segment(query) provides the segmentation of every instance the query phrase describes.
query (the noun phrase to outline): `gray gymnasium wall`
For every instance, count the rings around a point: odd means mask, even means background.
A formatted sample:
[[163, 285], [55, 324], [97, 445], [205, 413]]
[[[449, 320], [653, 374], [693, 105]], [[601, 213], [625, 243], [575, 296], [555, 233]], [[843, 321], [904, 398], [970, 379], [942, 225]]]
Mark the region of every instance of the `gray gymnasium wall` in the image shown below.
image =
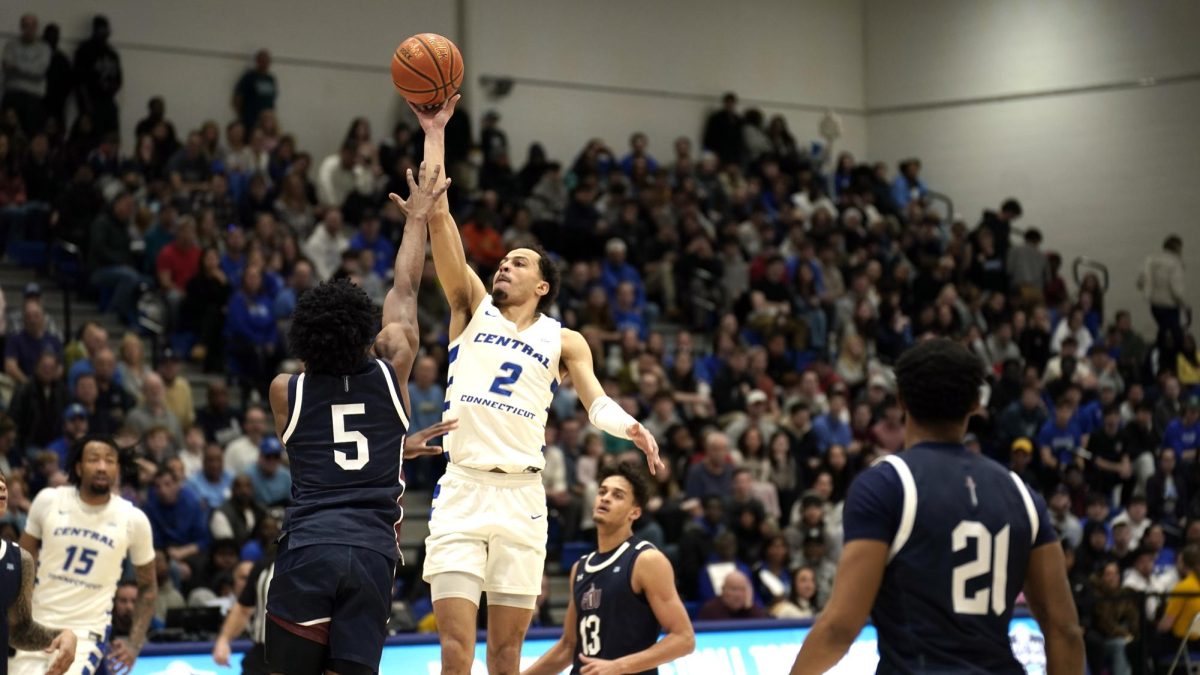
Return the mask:
[[912, 154], [921, 156], [928, 185], [954, 197], [957, 209], [974, 225], [981, 210], [1012, 194], [1026, 206], [1025, 225], [1036, 225], [1046, 234], [1046, 248], [1103, 261], [1113, 275], [1106, 309], [1130, 308], [1140, 328], [1154, 325], [1134, 282], [1145, 254], [1158, 250], [1168, 232], [1183, 235], [1193, 305], [1200, 299], [1200, 138], [1196, 128], [1200, 99], [1200, 5], [1188, 1], [1133, 3], [1111, 0], [1082, 2], [917, 0], [903, 3], [870, 0], [866, 7], [865, 33], [869, 147], [872, 156], [892, 162]]
[[[652, 153], [669, 158], [674, 138], [682, 133], [698, 139], [705, 113], [716, 105], [722, 92], [732, 87], [769, 114], [784, 113], [800, 141], [818, 138], [817, 123], [826, 106], [844, 109], [845, 137], [837, 144], [862, 153], [866, 146], [862, 77], [861, 2], [764, 0], [750, 8], [718, 0], [668, 0], [652, 3], [618, 0], [601, 3], [564, 3], [551, 0], [466, 0], [426, 2], [407, 0], [352, 0], [333, 3], [316, 0], [222, 0], [150, 2], [143, 0], [17, 0], [0, 5], [0, 34], [15, 33], [19, 12], [30, 10], [62, 26], [69, 53], [78, 39], [87, 35], [91, 14], [101, 10], [110, 17], [125, 69], [126, 85], [120, 95], [125, 146], [150, 96], [161, 93], [180, 132], [211, 118], [223, 123], [232, 116], [228, 104], [232, 86], [260, 45], [275, 53], [281, 122], [317, 157], [335, 150], [353, 115], [366, 114], [380, 137], [407, 111], [391, 86], [388, 65], [397, 42], [416, 31], [441, 32], [461, 44], [468, 69], [464, 103], [476, 121], [487, 108], [500, 111], [519, 166], [531, 141], [543, 141], [553, 157], [569, 163], [589, 136], [599, 136], [623, 154], [630, 134], [640, 129], [650, 135]], [[508, 98], [489, 101], [478, 82], [481, 75], [513, 76], [517, 84]]]

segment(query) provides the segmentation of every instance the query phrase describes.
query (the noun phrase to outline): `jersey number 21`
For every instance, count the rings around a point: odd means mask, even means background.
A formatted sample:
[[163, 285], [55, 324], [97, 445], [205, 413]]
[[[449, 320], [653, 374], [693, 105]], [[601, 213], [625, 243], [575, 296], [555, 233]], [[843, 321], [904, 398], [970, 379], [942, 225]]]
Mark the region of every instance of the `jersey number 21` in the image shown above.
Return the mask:
[[[959, 523], [952, 532], [952, 551], [957, 552], [967, 549], [969, 540], [975, 540], [975, 558], [954, 568], [951, 579], [953, 608], [955, 613], [967, 615], [987, 615], [990, 606], [992, 614], [1001, 615], [1005, 612], [1007, 600], [1007, 568], [1010, 538], [1010, 525], [1006, 526], [993, 536], [983, 523], [965, 520]], [[981, 588], [967, 596], [967, 582], [990, 573], [991, 577], [990, 587]]]

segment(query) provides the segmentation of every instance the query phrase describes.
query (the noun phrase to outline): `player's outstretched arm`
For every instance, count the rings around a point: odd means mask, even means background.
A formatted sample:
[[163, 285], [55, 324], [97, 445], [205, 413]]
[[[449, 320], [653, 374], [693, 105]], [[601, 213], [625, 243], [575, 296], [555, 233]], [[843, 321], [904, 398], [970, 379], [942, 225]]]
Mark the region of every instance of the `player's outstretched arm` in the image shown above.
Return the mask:
[[886, 542], [870, 539], [858, 539], [846, 543], [835, 577], [835, 582], [830, 600], [805, 640], [791, 671], [791, 675], [821, 675], [837, 664], [857, 637], [866, 622], [879, 590], [887, 563], [889, 546]]
[[410, 190], [408, 201], [394, 194], [389, 196], [407, 216], [401, 245], [394, 260], [393, 286], [388, 292], [383, 306], [382, 329], [375, 342], [376, 355], [389, 361], [395, 371], [405, 406], [410, 409], [407, 387], [408, 378], [419, 346], [419, 334], [417, 316], [417, 295], [424, 265], [424, 253], [429, 215], [437, 201], [449, 186], [450, 180], [439, 181], [442, 166], [422, 163], [420, 170], [420, 185], [416, 184], [410, 168], [406, 176]]
[[[429, 229], [434, 262], [438, 277], [452, 310], [452, 316], [449, 334], [451, 341], [461, 333], [472, 313], [486, 294], [484, 284], [467, 262], [458, 228], [450, 214], [447, 196], [443, 194], [439, 199], [429, 221]], [[439, 108], [431, 110], [423, 110], [409, 104], [425, 133], [423, 161], [427, 164], [445, 164], [444, 151], [445, 127], [452, 115], [460, 97], [456, 95]]]
[[36, 564], [31, 554], [27, 550], [21, 549], [21, 581], [18, 594], [8, 611], [9, 643], [12, 647], [28, 651], [42, 650], [57, 653], [45, 672], [49, 675], [60, 675], [66, 671], [74, 661], [76, 648], [76, 637], [73, 632], [66, 630], [59, 631], [44, 626], [33, 620], [31, 603], [36, 574]]
[[[692, 653], [695, 648], [695, 636], [693, 627], [675, 587], [673, 568], [666, 556], [656, 550], [649, 550], [640, 554], [636, 560], [633, 575], [633, 590], [644, 594], [666, 635], [654, 645], [642, 651], [622, 657], [611, 663], [612, 672], [629, 673], [640, 672], [653, 669]], [[607, 672], [610, 666], [599, 659], [581, 656], [584, 665], [581, 671], [584, 675]]]
[[572, 665], [577, 636], [577, 624], [573, 590], [576, 571], [579, 563], [577, 561], [572, 567], [569, 577], [569, 602], [564, 619], [563, 632], [559, 640], [529, 668], [523, 671], [521, 675], [557, 675]]
[[235, 602], [229, 611], [222, 626], [220, 634], [214, 644], [212, 654], [212, 658], [217, 665], [228, 667], [231, 654], [231, 642], [245, 631], [254, 608], [243, 605], [239, 602]]
[[572, 380], [580, 400], [588, 411], [590, 420], [593, 425], [610, 435], [631, 440], [646, 455], [650, 473], [655, 475], [657, 470], [666, 467], [659, 456], [659, 449], [655, 438], [635, 419], [623, 410], [618, 403], [606, 395], [595, 374], [593, 360], [590, 348], [581, 334], [569, 329], [562, 329], [562, 341], [561, 360]]
[[1063, 551], [1058, 541], [1035, 547], [1030, 554], [1024, 589], [1026, 600], [1044, 635], [1048, 675], [1081, 675], [1084, 671], [1084, 644], [1082, 631], [1068, 581]]

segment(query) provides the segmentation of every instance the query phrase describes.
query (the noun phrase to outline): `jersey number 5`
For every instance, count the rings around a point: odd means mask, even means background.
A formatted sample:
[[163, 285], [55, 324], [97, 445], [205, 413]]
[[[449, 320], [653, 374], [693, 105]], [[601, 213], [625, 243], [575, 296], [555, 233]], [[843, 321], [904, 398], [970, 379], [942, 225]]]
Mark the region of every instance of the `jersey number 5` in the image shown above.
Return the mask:
[[581, 619], [579, 628], [581, 648], [582, 653], [587, 656], [595, 656], [601, 651], [600, 625], [600, 616], [588, 615]]
[[[994, 537], [981, 522], [963, 520], [952, 530], [952, 548], [955, 553], [966, 549], [970, 540], [976, 541], [975, 559], [954, 568], [952, 574], [952, 591], [953, 609], [955, 613], [969, 615], [987, 615], [989, 608], [989, 594], [991, 612], [999, 616], [1005, 612], [1007, 600], [1007, 569], [1011, 527], [1007, 525]], [[990, 573], [992, 577], [990, 587], [980, 588], [968, 597], [966, 588], [969, 581]]]
[[362, 469], [369, 462], [369, 451], [367, 438], [359, 431], [347, 431], [345, 427], [345, 417], [352, 415], [361, 415], [365, 413], [365, 406], [363, 403], [331, 405], [333, 430], [333, 439], [335, 443], [355, 443], [357, 450], [353, 459], [346, 452], [336, 449], [334, 453], [335, 462], [341, 469], [354, 471]]

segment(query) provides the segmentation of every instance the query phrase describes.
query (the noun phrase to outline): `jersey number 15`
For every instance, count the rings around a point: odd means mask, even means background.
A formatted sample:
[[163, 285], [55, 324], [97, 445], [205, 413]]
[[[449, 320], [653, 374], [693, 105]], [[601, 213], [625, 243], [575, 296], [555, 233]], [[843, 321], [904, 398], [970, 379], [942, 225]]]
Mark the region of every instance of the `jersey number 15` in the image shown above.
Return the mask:
[[[990, 608], [992, 613], [999, 616], [1005, 612], [1007, 601], [1007, 572], [1010, 538], [1010, 525], [1006, 526], [993, 536], [983, 523], [965, 520], [959, 523], [952, 532], [952, 551], [957, 552], [966, 549], [970, 540], [975, 540], [975, 559], [954, 567], [951, 578], [953, 609], [955, 613], [967, 615], [986, 615]], [[991, 573], [991, 587], [980, 588], [968, 596], [967, 582]]]

